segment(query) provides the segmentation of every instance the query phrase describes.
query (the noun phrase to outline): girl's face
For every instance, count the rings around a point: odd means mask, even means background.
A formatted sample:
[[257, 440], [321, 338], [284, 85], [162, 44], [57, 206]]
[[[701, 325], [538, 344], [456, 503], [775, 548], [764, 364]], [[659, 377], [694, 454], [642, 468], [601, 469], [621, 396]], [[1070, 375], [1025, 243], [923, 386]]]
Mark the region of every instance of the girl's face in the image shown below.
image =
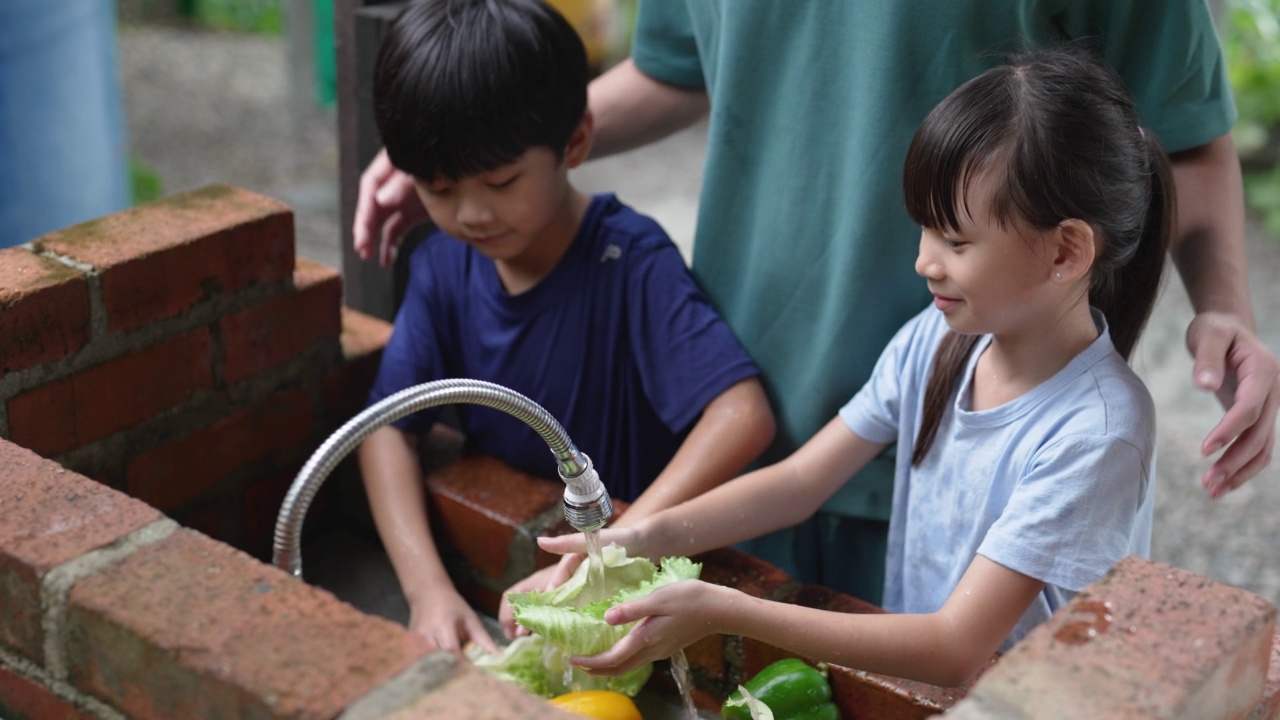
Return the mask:
[[943, 312], [951, 330], [965, 334], [1018, 334], [1043, 328], [1052, 297], [1046, 290], [1050, 285], [1052, 253], [1044, 233], [1011, 226], [1002, 228], [991, 212], [991, 199], [994, 187], [990, 172], [984, 172], [972, 181], [966, 204], [969, 213], [960, 212], [960, 228], [953, 230], [923, 228], [916, 265], [916, 272], [926, 279], [936, 307]]

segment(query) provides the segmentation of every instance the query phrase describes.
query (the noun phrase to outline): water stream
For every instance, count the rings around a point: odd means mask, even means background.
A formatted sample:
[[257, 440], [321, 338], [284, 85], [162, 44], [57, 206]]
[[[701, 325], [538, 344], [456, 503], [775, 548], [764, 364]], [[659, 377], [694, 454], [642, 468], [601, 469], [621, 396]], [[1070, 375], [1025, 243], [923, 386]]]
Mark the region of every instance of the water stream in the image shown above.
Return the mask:
[[692, 685], [689, 667], [683, 650], [680, 650], [670, 657], [671, 672], [681, 698], [687, 720], [698, 720], [699, 716], [692, 694]]

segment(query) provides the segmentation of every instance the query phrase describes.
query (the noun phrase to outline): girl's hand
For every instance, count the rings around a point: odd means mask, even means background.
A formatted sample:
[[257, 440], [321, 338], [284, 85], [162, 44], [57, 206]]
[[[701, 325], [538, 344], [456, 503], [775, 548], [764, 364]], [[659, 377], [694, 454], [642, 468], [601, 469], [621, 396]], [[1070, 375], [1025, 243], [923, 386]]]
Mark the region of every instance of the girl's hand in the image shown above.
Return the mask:
[[644, 664], [669, 657], [705, 636], [718, 632], [718, 621], [724, 612], [729, 611], [741, 595], [735, 590], [697, 580], [684, 580], [658, 589], [643, 598], [615, 606], [606, 612], [605, 619], [611, 626], [642, 620], [626, 636], [607, 651], [588, 657], [571, 657], [570, 663], [593, 674], [604, 675], [619, 675]]
[[499, 608], [498, 619], [507, 638], [512, 639], [516, 637], [530, 634], [529, 630], [516, 623], [513, 609], [508, 600], [509, 594], [533, 591], [548, 591], [560, 586], [569, 578], [581, 563], [585, 556], [577, 554], [565, 554], [557, 564], [539, 570], [513, 585], [503, 594]]
[[474, 611], [453, 587], [449, 587], [411, 603], [409, 629], [425, 638], [437, 649], [446, 651], [462, 658], [462, 649], [468, 639], [492, 654], [500, 651]]
[[1187, 345], [1195, 360], [1193, 373], [1196, 384], [1203, 389], [1216, 393], [1227, 412], [1202, 443], [1201, 451], [1206, 457], [1227, 448], [1203, 475], [1202, 484], [1212, 497], [1217, 498], [1241, 485], [1269, 464], [1275, 444], [1277, 411], [1280, 406], [1280, 384], [1276, 381], [1280, 370], [1280, 360], [1257, 336], [1235, 318], [1226, 314], [1209, 312], [1197, 315], [1189, 327], [1186, 336]]
[[[625, 549], [629, 557], [645, 555], [643, 537], [637, 528], [609, 528], [598, 531], [601, 547], [614, 543]], [[537, 538], [539, 547], [549, 552], [562, 555], [573, 553], [585, 555], [587, 551], [583, 533], [575, 532], [559, 536]], [[567, 573], [562, 580], [568, 578]]]

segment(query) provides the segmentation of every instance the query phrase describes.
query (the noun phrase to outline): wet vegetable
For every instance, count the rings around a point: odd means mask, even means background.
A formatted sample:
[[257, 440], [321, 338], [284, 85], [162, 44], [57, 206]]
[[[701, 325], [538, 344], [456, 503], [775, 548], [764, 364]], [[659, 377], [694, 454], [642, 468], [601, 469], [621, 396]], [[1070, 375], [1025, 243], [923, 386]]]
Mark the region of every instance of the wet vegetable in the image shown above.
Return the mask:
[[568, 693], [548, 700], [550, 704], [580, 715], [597, 720], [643, 720], [638, 708], [628, 696], [617, 692], [605, 690], [589, 690]]
[[[832, 693], [827, 678], [826, 666], [821, 664], [816, 668], [797, 658], [787, 658], [776, 662], [764, 668], [743, 685], [751, 696], [763, 703], [772, 711], [774, 720], [839, 720], [841, 716], [838, 709], [831, 699]], [[721, 716], [724, 720], [751, 720], [752, 714], [741, 693], [735, 691], [722, 707]]]

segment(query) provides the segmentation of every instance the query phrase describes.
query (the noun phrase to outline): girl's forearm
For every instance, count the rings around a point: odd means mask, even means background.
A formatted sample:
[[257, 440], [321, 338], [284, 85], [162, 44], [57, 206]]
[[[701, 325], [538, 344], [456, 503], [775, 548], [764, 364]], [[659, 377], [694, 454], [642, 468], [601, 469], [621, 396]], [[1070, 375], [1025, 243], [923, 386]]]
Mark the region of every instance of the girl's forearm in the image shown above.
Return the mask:
[[617, 527], [633, 526], [640, 520], [659, 511], [678, 505], [730, 480], [761, 453], [772, 440], [775, 428], [773, 415], [758, 379], [752, 378], [735, 384], [709, 403], [667, 467], [613, 525]]
[[990, 655], [977, 655], [970, 649], [955, 646], [953, 630], [941, 615], [875, 614], [839, 613], [753, 598], [729, 607], [722, 619], [722, 632], [749, 637], [813, 660], [926, 682], [945, 687], [960, 686], [981, 668]]
[[637, 528], [640, 536], [639, 551], [651, 557], [676, 554], [689, 555], [733, 544], [797, 524], [809, 517], [845, 482], [884, 447], [857, 437], [837, 417], [787, 459], [739, 477], [675, 507], [643, 520]]

